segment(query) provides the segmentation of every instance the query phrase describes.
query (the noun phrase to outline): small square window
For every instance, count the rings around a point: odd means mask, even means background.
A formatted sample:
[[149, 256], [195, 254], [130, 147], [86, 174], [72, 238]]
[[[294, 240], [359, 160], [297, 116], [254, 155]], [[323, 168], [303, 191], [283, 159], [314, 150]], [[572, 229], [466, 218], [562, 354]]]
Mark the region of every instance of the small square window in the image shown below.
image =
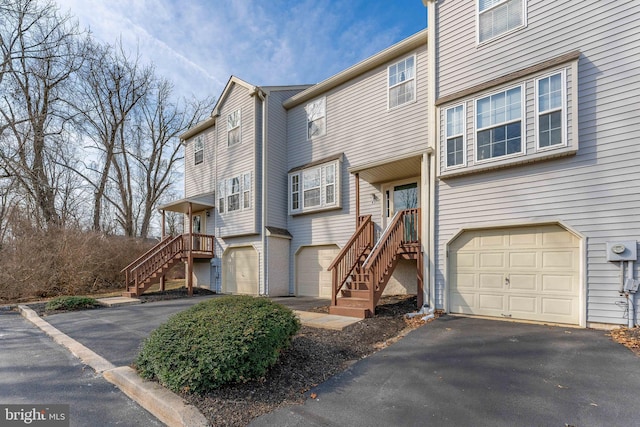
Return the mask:
[[522, 88], [520, 86], [481, 98], [476, 101], [476, 160], [480, 161], [518, 153], [522, 152]]
[[526, 25], [525, 4], [526, 0], [478, 0], [477, 6], [478, 44], [486, 41], [517, 28]]

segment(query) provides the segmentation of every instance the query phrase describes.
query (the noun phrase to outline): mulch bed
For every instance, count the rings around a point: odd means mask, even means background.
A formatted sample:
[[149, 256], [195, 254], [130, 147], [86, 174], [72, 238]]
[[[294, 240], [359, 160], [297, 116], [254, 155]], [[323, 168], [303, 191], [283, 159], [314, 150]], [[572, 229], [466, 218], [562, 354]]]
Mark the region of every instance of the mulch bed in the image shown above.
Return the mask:
[[306, 397], [305, 393], [315, 386], [344, 370], [352, 363], [369, 355], [395, 341], [412, 329], [425, 323], [418, 317], [411, 320], [405, 319], [405, 314], [414, 311], [416, 306], [415, 296], [401, 296], [397, 297], [384, 297], [377, 309], [376, 316], [359, 322], [340, 331], [303, 327], [294, 339], [290, 348], [282, 354], [276, 365], [260, 380], [226, 386], [204, 395], [182, 394], [184, 398], [199, 409], [214, 426], [245, 426], [253, 419], [283, 406], [303, 403]]

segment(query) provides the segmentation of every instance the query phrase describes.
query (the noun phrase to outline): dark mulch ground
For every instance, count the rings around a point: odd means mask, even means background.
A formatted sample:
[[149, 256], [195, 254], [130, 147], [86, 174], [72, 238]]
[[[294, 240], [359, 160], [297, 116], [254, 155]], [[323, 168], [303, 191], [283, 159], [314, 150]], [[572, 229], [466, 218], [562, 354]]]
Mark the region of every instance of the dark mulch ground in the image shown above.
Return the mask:
[[280, 360], [261, 380], [227, 386], [203, 396], [184, 394], [184, 398], [194, 405], [216, 426], [245, 426], [254, 418], [282, 406], [302, 403], [305, 399], [305, 392], [345, 369], [351, 364], [396, 340], [411, 329], [423, 324], [418, 317], [410, 321], [405, 319], [405, 314], [414, 311], [416, 306], [415, 296], [385, 297], [378, 307], [376, 316], [362, 321], [340, 331], [303, 327], [293, 341], [291, 348], [282, 354]]

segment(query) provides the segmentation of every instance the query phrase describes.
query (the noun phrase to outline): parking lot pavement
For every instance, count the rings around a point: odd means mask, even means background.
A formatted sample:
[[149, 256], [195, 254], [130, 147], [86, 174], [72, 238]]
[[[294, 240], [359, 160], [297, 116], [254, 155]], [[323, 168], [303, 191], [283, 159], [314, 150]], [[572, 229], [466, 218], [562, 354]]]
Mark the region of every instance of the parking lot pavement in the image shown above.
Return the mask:
[[84, 365], [75, 357], [32, 324], [17, 313], [2, 311], [0, 315], [0, 404], [69, 404], [71, 426], [87, 426], [91, 425], [110, 426], [162, 426], [163, 424], [99, 375]]

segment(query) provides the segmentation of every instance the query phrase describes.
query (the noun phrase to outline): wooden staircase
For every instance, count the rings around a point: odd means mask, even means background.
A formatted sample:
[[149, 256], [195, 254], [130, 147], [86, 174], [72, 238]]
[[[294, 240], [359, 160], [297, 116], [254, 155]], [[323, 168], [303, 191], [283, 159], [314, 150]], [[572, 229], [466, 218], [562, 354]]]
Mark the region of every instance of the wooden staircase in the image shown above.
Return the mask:
[[199, 234], [186, 234], [178, 236], [165, 238], [122, 270], [125, 275], [125, 281], [127, 289], [122, 295], [126, 297], [138, 297], [151, 286], [159, 282], [161, 277], [171, 269], [176, 263], [188, 261], [190, 255], [195, 258], [214, 258], [214, 236]]
[[390, 224], [376, 244], [373, 247], [373, 223], [370, 216], [360, 218], [358, 229], [343, 248], [329, 268], [332, 272], [333, 290], [329, 313], [362, 318], [373, 316], [377, 304], [400, 259], [413, 259], [418, 261], [418, 280], [421, 281], [422, 271], [420, 236], [420, 208], [398, 211]]

